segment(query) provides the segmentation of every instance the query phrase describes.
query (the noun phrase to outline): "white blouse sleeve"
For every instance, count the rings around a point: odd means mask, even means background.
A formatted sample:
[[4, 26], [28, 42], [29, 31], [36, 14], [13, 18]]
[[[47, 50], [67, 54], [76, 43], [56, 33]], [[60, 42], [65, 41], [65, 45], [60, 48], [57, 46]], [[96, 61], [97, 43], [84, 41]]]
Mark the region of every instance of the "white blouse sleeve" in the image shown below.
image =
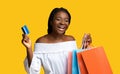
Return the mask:
[[27, 73], [29, 74], [29, 68], [30, 70], [29, 66], [27, 56], [24, 61], [24, 67]]
[[33, 53], [33, 56], [30, 67], [29, 68], [28, 58], [26, 57], [24, 61], [24, 66], [27, 73], [28, 74], [40, 74], [41, 62], [41, 61], [38, 57], [39, 54], [37, 54]]

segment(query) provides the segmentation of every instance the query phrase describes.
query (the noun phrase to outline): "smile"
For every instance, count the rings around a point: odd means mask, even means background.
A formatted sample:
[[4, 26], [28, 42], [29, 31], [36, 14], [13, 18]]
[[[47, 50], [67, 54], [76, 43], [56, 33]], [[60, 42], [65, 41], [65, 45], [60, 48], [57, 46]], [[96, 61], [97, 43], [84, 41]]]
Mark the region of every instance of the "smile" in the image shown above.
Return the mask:
[[58, 30], [63, 31], [65, 31], [66, 27], [65, 29], [65, 26], [58, 26]]

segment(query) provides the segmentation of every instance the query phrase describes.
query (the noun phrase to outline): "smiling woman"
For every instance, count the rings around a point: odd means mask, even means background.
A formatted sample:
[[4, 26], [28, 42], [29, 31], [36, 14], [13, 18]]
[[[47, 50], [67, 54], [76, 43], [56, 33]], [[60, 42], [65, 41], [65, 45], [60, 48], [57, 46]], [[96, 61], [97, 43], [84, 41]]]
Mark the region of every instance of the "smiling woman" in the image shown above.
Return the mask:
[[28, 73], [33, 74], [39, 74], [40, 72], [40, 68], [42, 65], [46, 74], [67, 74], [67, 64], [68, 52], [73, 50], [76, 49], [77, 49], [76, 42], [74, 38], [75, 37], [73, 37], [69, 35], [65, 35], [65, 33], [67, 29], [68, 28], [70, 23], [71, 17], [70, 13], [66, 10], [68, 9], [62, 8], [54, 8], [49, 17], [48, 24], [48, 34], [45, 35], [37, 39], [36, 43], [35, 44], [34, 54], [32, 51], [31, 41], [29, 37], [27, 35], [23, 34], [23, 38], [22, 40], [23, 44], [26, 48], [27, 52], [27, 58], [25, 60], [25, 67]]
[[[60, 23], [64, 24], [65, 21], [65, 24], [68, 24], [66, 25], [70, 24], [71, 19], [71, 15], [70, 14], [66, 9], [62, 8], [58, 9], [60, 8], [55, 8], [51, 13], [50, 17], [49, 15], [48, 26], [48, 33], [51, 33], [52, 31], [52, 23], [56, 21], [54, 20], [59, 21], [61, 21], [58, 23], [62, 24]], [[59, 13], [58, 14], [58, 12], [59, 12]], [[61, 14], [62, 13], [64, 14]]]
[[67, 29], [69, 24], [69, 19], [68, 21], [69, 18], [67, 14], [65, 12], [61, 11], [62, 12], [58, 12], [55, 16], [55, 17], [51, 23], [51, 24], [53, 27], [54, 32], [59, 33], [61, 32], [62, 35], [66, 30]]

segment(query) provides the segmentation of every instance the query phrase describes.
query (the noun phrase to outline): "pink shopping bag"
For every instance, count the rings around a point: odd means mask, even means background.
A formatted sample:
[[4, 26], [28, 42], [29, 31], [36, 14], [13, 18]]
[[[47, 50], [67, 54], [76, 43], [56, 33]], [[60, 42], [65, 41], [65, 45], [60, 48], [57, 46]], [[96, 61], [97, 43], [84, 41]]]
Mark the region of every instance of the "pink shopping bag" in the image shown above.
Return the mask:
[[68, 74], [72, 74], [72, 52], [69, 52], [68, 57]]

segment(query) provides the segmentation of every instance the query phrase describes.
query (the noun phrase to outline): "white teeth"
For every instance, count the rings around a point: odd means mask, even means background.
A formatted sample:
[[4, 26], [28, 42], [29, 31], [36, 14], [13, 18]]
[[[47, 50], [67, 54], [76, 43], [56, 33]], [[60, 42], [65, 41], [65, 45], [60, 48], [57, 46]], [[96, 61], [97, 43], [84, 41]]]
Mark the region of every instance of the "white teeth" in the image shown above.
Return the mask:
[[58, 29], [62, 31], [65, 29]]
[[58, 25], [58, 30], [63, 31], [65, 30], [65, 26], [61, 26], [63, 25], [59, 26]]
[[63, 29], [64, 29], [64, 26], [59, 27]]
[[58, 28], [60, 28], [64, 29], [66, 27], [62, 26], [58, 26]]
[[63, 27], [58, 27], [58, 29], [62, 31], [66, 29]]

